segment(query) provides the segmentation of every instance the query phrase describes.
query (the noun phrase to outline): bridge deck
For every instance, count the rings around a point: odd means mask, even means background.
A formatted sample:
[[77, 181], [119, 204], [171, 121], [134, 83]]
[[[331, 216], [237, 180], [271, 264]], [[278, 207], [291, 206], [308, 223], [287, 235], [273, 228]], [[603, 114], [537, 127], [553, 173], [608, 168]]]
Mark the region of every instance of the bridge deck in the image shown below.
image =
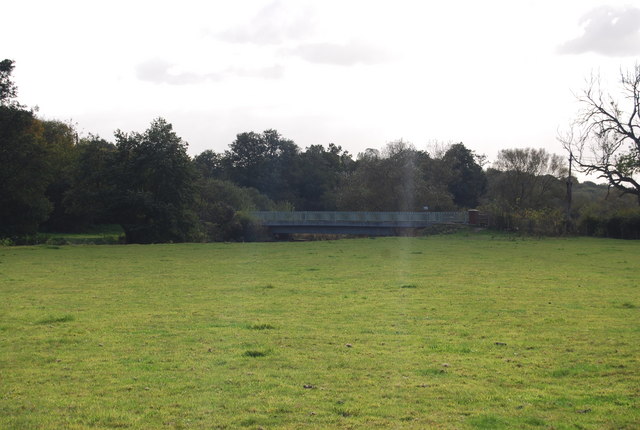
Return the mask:
[[468, 212], [352, 212], [318, 211], [272, 212], [262, 211], [251, 214], [274, 233], [329, 233], [389, 235], [394, 233], [394, 230], [422, 228], [435, 224], [446, 223], [468, 223]]

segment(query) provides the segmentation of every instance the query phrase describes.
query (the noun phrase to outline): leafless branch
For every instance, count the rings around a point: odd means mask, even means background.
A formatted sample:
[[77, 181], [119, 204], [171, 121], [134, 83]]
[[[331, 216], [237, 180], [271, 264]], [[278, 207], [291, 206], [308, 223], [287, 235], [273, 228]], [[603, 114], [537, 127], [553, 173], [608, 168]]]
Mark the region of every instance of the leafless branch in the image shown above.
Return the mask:
[[600, 77], [592, 75], [583, 91], [576, 97], [582, 106], [575, 121], [571, 126], [569, 131], [558, 135], [558, 139], [566, 150], [571, 152], [580, 172], [596, 174], [607, 180], [609, 185], [622, 192], [637, 195], [640, 203], [640, 185], [636, 177], [640, 172], [640, 65], [636, 65], [631, 72], [621, 72], [620, 82], [622, 95], [620, 103], [609, 93], [602, 92]]

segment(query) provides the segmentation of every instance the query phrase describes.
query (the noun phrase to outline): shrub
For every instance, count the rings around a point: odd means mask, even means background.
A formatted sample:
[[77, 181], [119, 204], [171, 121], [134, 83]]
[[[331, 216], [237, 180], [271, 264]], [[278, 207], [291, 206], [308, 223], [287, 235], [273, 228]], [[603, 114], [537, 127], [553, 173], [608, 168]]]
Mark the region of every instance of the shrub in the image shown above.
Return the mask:
[[556, 208], [532, 209], [510, 210], [494, 208], [488, 208], [484, 209], [489, 213], [489, 221], [488, 226], [497, 230], [510, 231], [515, 231], [524, 234], [540, 236], [553, 236], [562, 235], [565, 231], [566, 220], [564, 211]]
[[626, 239], [640, 239], [640, 208], [635, 208], [631, 209], [621, 209], [611, 214], [598, 216], [591, 214], [587, 214], [580, 218], [578, 222], [578, 230], [580, 234], [613, 238]]

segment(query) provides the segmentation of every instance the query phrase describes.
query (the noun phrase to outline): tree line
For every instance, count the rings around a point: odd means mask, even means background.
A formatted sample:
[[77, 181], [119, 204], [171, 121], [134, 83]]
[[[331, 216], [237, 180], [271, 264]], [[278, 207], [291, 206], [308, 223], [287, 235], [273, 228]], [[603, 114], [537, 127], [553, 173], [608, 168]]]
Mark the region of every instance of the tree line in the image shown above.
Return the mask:
[[[609, 235], [599, 223], [607, 217], [634, 209], [635, 200], [607, 192], [609, 188], [589, 182], [581, 183], [568, 176], [567, 159], [540, 149], [503, 149], [490, 167], [485, 157], [459, 143], [435, 145], [428, 150], [420, 150], [402, 140], [388, 143], [382, 150], [368, 149], [354, 156], [335, 144], [309, 146], [304, 149], [274, 130], [239, 133], [224, 152], [206, 150], [192, 158], [187, 152], [188, 145], [165, 119], [157, 118], [142, 132], [115, 131], [113, 142], [92, 134], [80, 139], [72, 124], [54, 120], [44, 120], [16, 101], [17, 90], [11, 79], [14, 62], [6, 60], [0, 62], [0, 237], [15, 239], [41, 231], [81, 231], [94, 225], [117, 224], [121, 226], [127, 243], [152, 243], [157, 242], [255, 240], [261, 231], [249, 214], [255, 210], [320, 210], [377, 211], [445, 211], [478, 208], [487, 213], [492, 227], [544, 234], [558, 234], [569, 231]], [[573, 203], [570, 208], [567, 199], [567, 184], [573, 182]]]

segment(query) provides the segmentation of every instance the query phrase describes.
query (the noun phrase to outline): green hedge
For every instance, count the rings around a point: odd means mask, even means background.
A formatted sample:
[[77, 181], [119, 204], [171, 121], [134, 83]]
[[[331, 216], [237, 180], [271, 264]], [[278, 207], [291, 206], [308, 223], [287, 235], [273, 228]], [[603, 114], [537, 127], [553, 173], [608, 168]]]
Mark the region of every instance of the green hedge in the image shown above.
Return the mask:
[[583, 235], [625, 239], [640, 239], [640, 209], [626, 209], [607, 216], [586, 215], [581, 218], [578, 223], [578, 232]]
[[562, 210], [550, 209], [528, 209], [511, 211], [505, 210], [492, 210], [488, 211], [489, 219], [489, 227], [498, 230], [515, 232], [532, 235], [543, 236], [557, 236], [565, 233], [565, 216]]

